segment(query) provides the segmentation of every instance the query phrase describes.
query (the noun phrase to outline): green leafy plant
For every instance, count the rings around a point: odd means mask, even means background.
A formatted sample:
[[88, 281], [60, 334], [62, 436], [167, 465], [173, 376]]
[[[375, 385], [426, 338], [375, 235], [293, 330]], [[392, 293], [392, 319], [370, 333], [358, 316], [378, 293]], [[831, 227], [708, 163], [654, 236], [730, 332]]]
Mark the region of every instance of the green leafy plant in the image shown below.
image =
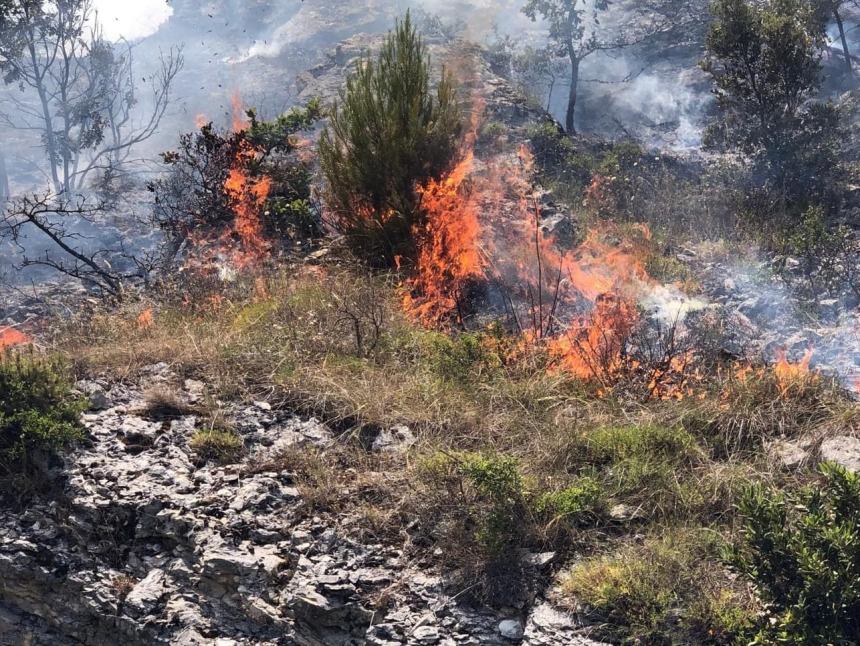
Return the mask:
[[753, 161], [752, 182], [762, 191], [760, 215], [777, 215], [789, 222], [794, 220], [810, 202], [834, 203], [842, 191], [835, 191], [845, 176], [839, 148], [843, 133], [842, 114], [834, 104], [820, 100], [817, 95], [822, 81], [821, 59], [826, 47], [826, 35], [811, 3], [800, 0], [771, 0], [759, 3], [746, 0], [718, 0], [712, 5], [713, 22], [706, 41], [707, 57], [701, 66], [712, 77], [720, 113], [706, 133], [705, 144], [710, 147], [737, 150]]
[[397, 257], [413, 258], [413, 231], [422, 218], [416, 186], [438, 178], [448, 169], [457, 151], [461, 122], [453, 78], [445, 69], [434, 91], [431, 81], [431, 62], [426, 48], [408, 13], [388, 37], [376, 59], [366, 58], [360, 61], [331, 112], [330, 124], [321, 136], [319, 150], [321, 166], [327, 182], [326, 199], [335, 227], [344, 235], [356, 254], [375, 265], [394, 266]]
[[745, 491], [739, 507], [743, 525], [740, 541], [728, 552], [728, 560], [754, 583], [768, 610], [761, 623], [756, 644], [823, 644], [856, 643], [860, 637], [860, 476], [834, 464], [822, 464], [821, 483], [785, 493], [754, 486]]
[[28, 490], [43, 488], [46, 469], [64, 449], [83, 438], [84, 434], [79, 417], [85, 406], [80, 398], [73, 394], [71, 385], [62, 366], [49, 360], [26, 354], [5, 354], [0, 357], [0, 480], [9, 482], [14, 493], [24, 493]]

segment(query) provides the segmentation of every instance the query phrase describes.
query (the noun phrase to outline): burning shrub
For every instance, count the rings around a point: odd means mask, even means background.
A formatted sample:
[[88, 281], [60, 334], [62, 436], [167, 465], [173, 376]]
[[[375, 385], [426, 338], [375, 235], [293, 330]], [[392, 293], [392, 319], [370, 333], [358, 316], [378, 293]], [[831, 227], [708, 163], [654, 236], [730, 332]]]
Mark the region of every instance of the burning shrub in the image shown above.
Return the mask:
[[820, 483], [794, 492], [784, 493], [753, 486], [747, 490], [739, 507], [744, 520], [742, 538], [730, 554], [732, 563], [754, 582], [768, 609], [760, 624], [760, 630], [755, 643], [831, 644], [856, 642], [860, 636], [860, 477], [838, 466], [825, 464], [821, 468], [823, 478]]
[[781, 352], [773, 369], [744, 366], [725, 378], [718, 396], [704, 401], [699, 415], [688, 420], [693, 426], [698, 426], [714, 445], [718, 453], [728, 455], [758, 451], [765, 442], [777, 438], [799, 436], [837, 418], [850, 404], [844, 391], [837, 383], [809, 369], [809, 354], [797, 363], [791, 363]]
[[0, 357], [0, 481], [11, 484], [13, 493], [22, 494], [33, 489], [45, 488], [44, 475], [61, 450], [84, 438], [79, 416], [84, 408], [83, 402], [72, 394], [71, 386], [61, 366], [46, 360], [20, 354], [5, 354]]
[[204, 244], [217, 239], [235, 248], [236, 256], [252, 254], [267, 246], [270, 238], [285, 239], [311, 235], [317, 232], [318, 224], [311, 205], [310, 172], [306, 164], [295, 156], [298, 145], [294, 135], [311, 127], [320, 115], [319, 103], [314, 101], [303, 109], [295, 109], [271, 122], [259, 121], [252, 109], [248, 111], [249, 122], [234, 114], [234, 132], [220, 133], [210, 122], [194, 132], [181, 135], [178, 149], [162, 154], [163, 162], [171, 169], [167, 177], [151, 183], [148, 188], [156, 195], [155, 220], [172, 239], [176, 249], [183, 243]]
[[415, 254], [413, 235], [415, 226], [422, 221], [421, 200], [416, 188], [434, 179], [438, 180], [449, 167], [458, 147], [457, 137], [462, 129], [453, 78], [444, 70], [434, 93], [431, 87], [431, 65], [426, 49], [408, 14], [388, 37], [376, 60], [365, 59], [358, 64], [331, 115], [331, 122], [320, 139], [320, 162], [327, 181], [326, 201], [335, 227], [346, 236], [355, 253], [375, 265], [394, 266], [397, 257], [412, 258]]

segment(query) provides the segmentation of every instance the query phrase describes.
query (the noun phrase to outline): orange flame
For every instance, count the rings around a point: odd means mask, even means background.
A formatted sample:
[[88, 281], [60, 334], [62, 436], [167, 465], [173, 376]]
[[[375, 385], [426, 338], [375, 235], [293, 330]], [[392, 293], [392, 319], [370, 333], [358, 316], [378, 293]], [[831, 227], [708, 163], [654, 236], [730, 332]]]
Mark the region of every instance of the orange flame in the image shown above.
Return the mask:
[[4, 329], [0, 329], [0, 350], [4, 350], [10, 348], [31, 343], [32, 339], [27, 335], [12, 327], [8, 327]]
[[[438, 323], [457, 308], [466, 282], [483, 274], [484, 261], [480, 254], [478, 242], [480, 234], [477, 206], [471, 199], [462, 199], [461, 192], [464, 181], [471, 172], [474, 159], [471, 152], [454, 169], [448, 176], [439, 181], [432, 180], [425, 186], [418, 189], [426, 215], [426, 223], [415, 232], [419, 248], [415, 275], [410, 284], [412, 292], [406, 295], [404, 303], [407, 310], [424, 322]], [[420, 295], [416, 299], [412, 293]]]
[[776, 362], [773, 367], [774, 373], [778, 381], [782, 394], [785, 394], [792, 385], [809, 379], [811, 374], [810, 365], [814, 352], [812, 348], [808, 349], [798, 363], [791, 363], [787, 358], [787, 354], [785, 348], [777, 349]]
[[195, 116], [195, 121], [194, 121], [196, 129], [201, 129], [209, 123], [209, 120], [206, 114], [200, 113]]
[[591, 316], [574, 323], [561, 335], [549, 341], [550, 353], [559, 359], [561, 367], [576, 377], [587, 380], [595, 379], [606, 385], [622, 370], [626, 343], [638, 319], [638, 312], [634, 304], [613, 294], [605, 294], [598, 298]]
[[248, 128], [249, 124], [243, 101], [239, 92], [235, 91], [231, 96], [232, 128], [233, 132], [240, 132], [245, 130]]
[[138, 328], [143, 330], [151, 328], [154, 324], [154, 316], [152, 308], [146, 308], [137, 318], [137, 322]]

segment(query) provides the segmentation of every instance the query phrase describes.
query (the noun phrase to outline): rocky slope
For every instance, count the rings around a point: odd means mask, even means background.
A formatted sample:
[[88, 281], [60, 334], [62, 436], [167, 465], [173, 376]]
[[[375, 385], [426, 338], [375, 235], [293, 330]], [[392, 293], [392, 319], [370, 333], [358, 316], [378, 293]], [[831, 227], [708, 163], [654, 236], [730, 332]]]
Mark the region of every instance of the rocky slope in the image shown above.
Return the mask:
[[[0, 512], [0, 642], [3, 646], [75, 644], [298, 644], [305, 645], [370, 644], [593, 644], [581, 635], [575, 620], [539, 598], [527, 606], [500, 611], [463, 606], [444, 592], [441, 579], [430, 569], [413, 564], [403, 548], [352, 540], [335, 524], [301, 514], [302, 499], [290, 472], [251, 469], [289, 446], [328, 446], [336, 441], [333, 431], [314, 419], [300, 419], [262, 402], [229, 410], [249, 451], [242, 463], [228, 466], [197, 465], [187, 442], [200, 421], [192, 415], [161, 422], [145, 416], [144, 389], [178, 382], [166, 365], [151, 366], [136, 387], [93, 381], [77, 384], [92, 400], [93, 410], [84, 417], [91, 442], [69, 460], [63, 499], [31, 505], [24, 513]], [[371, 451], [399, 451], [415, 440], [407, 428], [381, 433], [371, 444]], [[203, 397], [205, 384], [185, 380], [180, 396], [191, 404]], [[537, 568], [550, 564], [553, 554], [533, 555]]]

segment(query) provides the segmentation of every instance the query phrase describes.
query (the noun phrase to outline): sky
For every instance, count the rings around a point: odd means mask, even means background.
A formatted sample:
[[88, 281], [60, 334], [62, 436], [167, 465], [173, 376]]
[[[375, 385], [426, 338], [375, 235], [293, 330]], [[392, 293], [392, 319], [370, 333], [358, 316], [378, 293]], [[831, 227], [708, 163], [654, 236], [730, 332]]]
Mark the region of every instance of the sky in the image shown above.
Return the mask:
[[157, 31], [159, 27], [167, 21], [173, 13], [173, 9], [167, 4], [166, 0], [94, 0], [94, 7], [98, 11], [105, 37], [111, 40], [117, 40], [122, 37], [128, 40], [135, 40], [147, 37]]

